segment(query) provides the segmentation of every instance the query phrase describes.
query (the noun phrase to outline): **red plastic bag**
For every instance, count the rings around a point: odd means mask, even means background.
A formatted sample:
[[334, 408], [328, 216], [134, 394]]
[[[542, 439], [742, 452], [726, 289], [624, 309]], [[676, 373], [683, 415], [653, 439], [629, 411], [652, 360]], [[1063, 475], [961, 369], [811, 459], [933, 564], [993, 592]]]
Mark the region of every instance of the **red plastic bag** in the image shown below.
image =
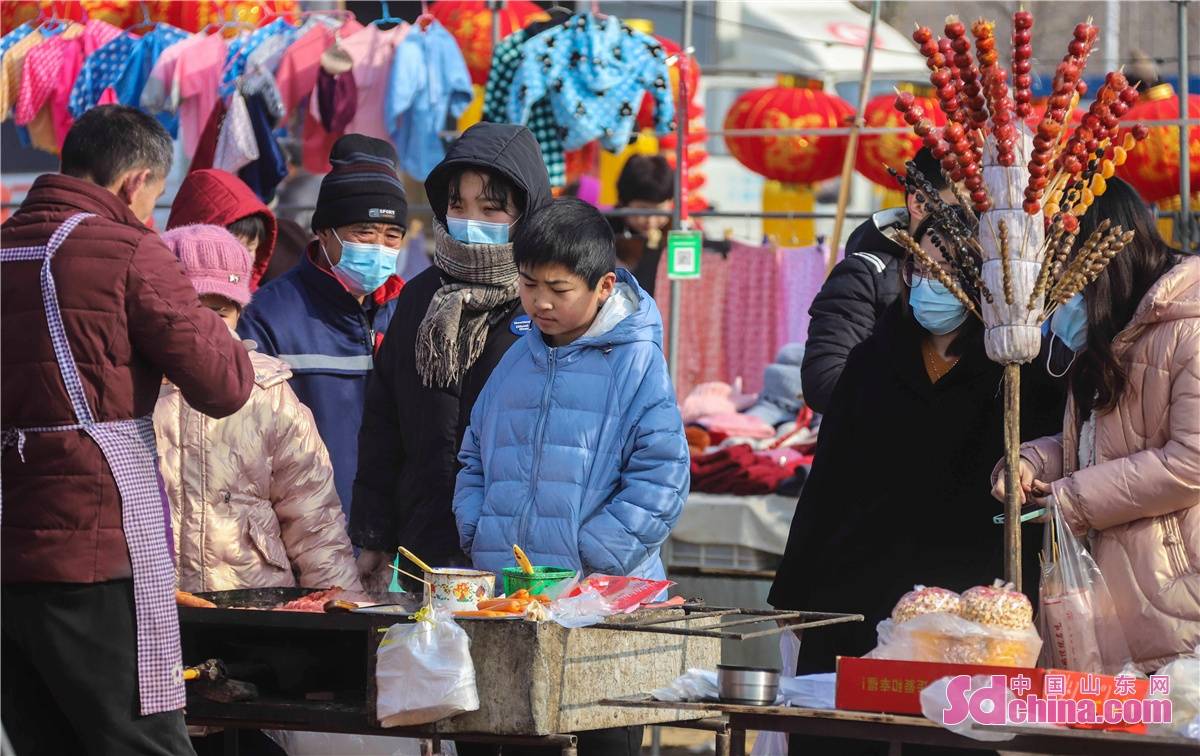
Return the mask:
[[590, 589], [603, 597], [615, 613], [627, 613], [635, 610], [644, 603], [653, 601], [661, 594], [675, 584], [667, 580], [650, 580], [642, 578], [613, 576], [600, 574], [593, 574], [580, 583], [568, 593], [567, 597], [579, 596], [585, 589]]

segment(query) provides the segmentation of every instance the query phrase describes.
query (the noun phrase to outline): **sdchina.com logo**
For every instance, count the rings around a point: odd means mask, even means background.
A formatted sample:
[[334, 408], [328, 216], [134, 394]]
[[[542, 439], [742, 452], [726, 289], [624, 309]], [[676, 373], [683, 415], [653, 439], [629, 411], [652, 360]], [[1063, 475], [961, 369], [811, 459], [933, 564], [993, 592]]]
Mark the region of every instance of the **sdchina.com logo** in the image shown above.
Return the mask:
[[[1010, 725], [1033, 724], [1076, 725], [1170, 724], [1172, 720], [1172, 702], [1167, 698], [1134, 698], [1137, 680], [1131, 677], [1116, 677], [1109, 698], [1065, 698], [1065, 681], [1062, 675], [1046, 674], [1044, 696], [1031, 691], [1032, 681], [1024, 675], [1016, 675], [1010, 679], [1004, 675], [991, 675], [989, 684], [971, 690], [971, 676], [960, 675], [951, 679], [947, 688], [947, 707], [942, 710], [943, 724], [949, 727], [960, 725], [969, 718], [980, 725]], [[1079, 693], [1098, 697], [1101, 692], [1100, 679], [1087, 674], [1079, 683]], [[1150, 678], [1149, 694], [1166, 696], [1170, 691], [1170, 677], [1155, 675]]]

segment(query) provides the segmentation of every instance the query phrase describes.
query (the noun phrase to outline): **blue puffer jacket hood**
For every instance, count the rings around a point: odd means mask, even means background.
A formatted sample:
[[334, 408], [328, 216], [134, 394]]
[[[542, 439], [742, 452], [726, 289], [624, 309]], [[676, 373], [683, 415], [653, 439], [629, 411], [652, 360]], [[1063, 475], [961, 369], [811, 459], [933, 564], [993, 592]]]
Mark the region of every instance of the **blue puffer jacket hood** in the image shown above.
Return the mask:
[[512, 544], [521, 544], [535, 564], [611, 574], [658, 578], [665, 574], [658, 553], [681, 511], [690, 484], [688, 448], [662, 350], [662, 319], [654, 302], [627, 271], [618, 271], [618, 287], [587, 334], [560, 349], [548, 346], [536, 326], [509, 350], [490, 378], [472, 413], [471, 425], [463, 442], [454, 505], [462, 546], [477, 568], [497, 572], [512, 563]]

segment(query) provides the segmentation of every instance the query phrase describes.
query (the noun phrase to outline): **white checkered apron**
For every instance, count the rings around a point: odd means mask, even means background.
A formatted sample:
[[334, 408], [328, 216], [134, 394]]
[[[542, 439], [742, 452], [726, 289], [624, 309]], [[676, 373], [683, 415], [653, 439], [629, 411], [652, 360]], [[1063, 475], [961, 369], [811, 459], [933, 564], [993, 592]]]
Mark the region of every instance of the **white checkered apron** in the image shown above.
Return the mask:
[[73, 215], [56, 229], [45, 246], [0, 249], [0, 262], [41, 261], [41, 284], [43, 304], [58, 366], [77, 421], [72, 424], [3, 430], [3, 447], [15, 446], [23, 462], [25, 434], [37, 433], [83, 431], [96, 442], [111, 470], [121, 498], [123, 527], [132, 564], [138, 653], [140, 713], [146, 715], [183, 708], [185, 701], [177, 610], [174, 598], [174, 570], [166, 533], [163, 504], [157, 481], [157, 453], [151, 416], [126, 420], [97, 422], [85, 398], [83, 387], [63, 324], [50, 262], [61, 244], [90, 213]]

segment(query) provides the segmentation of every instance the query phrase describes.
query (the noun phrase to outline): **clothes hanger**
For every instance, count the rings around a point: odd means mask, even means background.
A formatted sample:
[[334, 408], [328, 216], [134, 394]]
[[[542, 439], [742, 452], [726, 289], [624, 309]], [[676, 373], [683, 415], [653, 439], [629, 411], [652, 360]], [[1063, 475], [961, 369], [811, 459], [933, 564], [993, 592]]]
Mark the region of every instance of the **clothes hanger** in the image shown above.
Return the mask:
[[149, 31], [157, 27], [158, 23], [151, 18], [148, 3], [143, 0], [139, 3], [142, 13], [142, 20], [138, 23], [125, 29], [123, 33], [128, 35], [135, 33], [135, 30], [145, 29]]
[[[381, 1], [382, 11], [382, 16], [370, 23], [377, 28], [385, 24], [390, 24], [399, 25], [405, 23], [403, 19], [392, 16], [390, 12], [389, 3], [385, 0]], [[428, 12], [428, 8], [427, 3], [422, 0], [422, 14], [418, 17], [417, 22], [422, 30], [426, 29], [433, 18]]]

